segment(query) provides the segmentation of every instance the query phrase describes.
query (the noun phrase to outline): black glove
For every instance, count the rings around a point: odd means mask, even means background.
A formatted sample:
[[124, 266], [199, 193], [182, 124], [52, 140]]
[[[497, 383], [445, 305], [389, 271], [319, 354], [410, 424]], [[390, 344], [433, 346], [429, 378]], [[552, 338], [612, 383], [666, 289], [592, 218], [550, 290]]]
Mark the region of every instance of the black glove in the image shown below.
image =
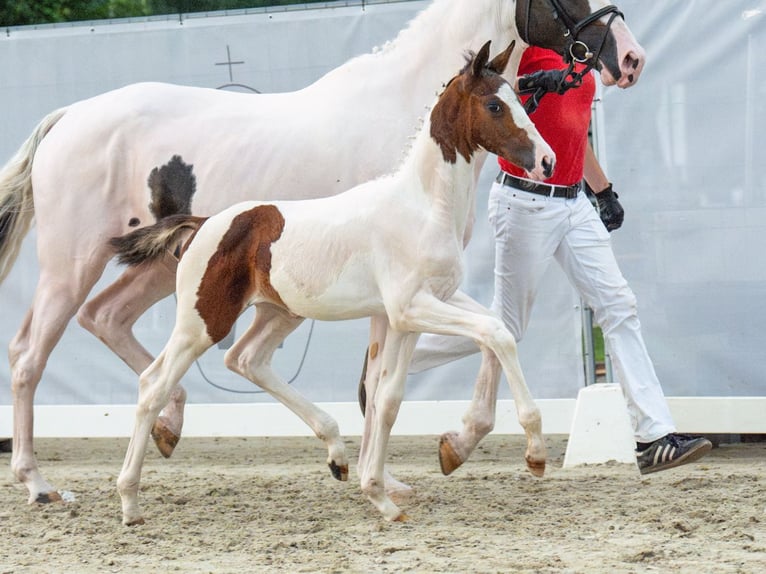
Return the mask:
[[528, 75], [520, 76], [517, 81], [518, 89], [520, 94], [536, 93], [539, 89], [542, 92], [559, 92], [563, 87], [563, 81], [566, 71], [564, 70], [541, 70]]
[[600, 218], [608, 231], [610, 232], [621, 227], [624, 219], [624, 210], [619, 202], [617, 193], [612, 190], [611, 182], [608, 187], [595, 195], [597, 200]]

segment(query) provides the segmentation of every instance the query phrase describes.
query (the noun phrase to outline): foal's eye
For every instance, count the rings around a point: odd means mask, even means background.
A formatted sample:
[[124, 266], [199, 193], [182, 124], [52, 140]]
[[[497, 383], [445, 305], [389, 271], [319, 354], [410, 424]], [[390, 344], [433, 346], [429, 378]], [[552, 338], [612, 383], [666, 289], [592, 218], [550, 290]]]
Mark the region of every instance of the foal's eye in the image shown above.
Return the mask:
[[487, 107], [488, 111], [492, 113], [493, 114], [497, 114], [501, 112], [502, 108], [501, 104], [497, 101], [492, 100], [488, 103], [486, 107]]

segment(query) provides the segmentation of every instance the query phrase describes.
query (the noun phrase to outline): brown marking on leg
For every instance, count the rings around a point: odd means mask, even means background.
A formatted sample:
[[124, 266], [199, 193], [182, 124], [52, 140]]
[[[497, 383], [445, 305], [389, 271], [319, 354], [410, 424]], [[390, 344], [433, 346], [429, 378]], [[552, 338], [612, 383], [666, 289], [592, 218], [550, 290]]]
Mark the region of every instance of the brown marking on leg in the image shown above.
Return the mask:
[[223, 339], [228, 333], [251, 296], [256, 293], [284, 308], [284, 303], [270, 282], [271, 258], [271, 246], [281, 235], [284, 228], [284, 217], [274, 205], [262, 205], [241, 213], [234, 218], [209, 261], [198, 290], [196, 308], [206, 325], [208, 334], [215, 344]]
[[374, 360], [377, 356], [379, 351], [379, 344], [376, 342], [370, 346], [369, 351], [369, 355], [370, 359]]

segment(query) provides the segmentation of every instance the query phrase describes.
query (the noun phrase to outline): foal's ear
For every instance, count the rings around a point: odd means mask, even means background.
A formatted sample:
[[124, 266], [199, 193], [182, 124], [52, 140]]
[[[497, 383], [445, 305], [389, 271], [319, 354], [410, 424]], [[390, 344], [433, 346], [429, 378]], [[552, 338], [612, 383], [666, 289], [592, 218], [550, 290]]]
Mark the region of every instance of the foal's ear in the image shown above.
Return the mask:
[[511, 55], [515, 47], [515, 40], [513, 40], [509, 46], [501, 53], [496, 56], [487, 66], [490, 70], [500, 75], [503, 74], [507, 66]]
[[476, 55], [473, 60], [472, 65], [472, 75], [476, 77], [480, 77], [483, 71], [486, 66], [489, 59], [489, 52], [491, 41], [487, 41], [482, 47]]

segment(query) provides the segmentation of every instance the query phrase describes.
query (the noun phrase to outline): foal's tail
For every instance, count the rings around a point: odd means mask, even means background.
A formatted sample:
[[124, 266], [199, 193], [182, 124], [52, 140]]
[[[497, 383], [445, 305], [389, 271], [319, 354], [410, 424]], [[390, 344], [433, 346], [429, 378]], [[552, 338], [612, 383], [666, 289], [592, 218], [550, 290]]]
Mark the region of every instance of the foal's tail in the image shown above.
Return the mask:
[[16, 153], [0, 171], [0, 284], [6, 278], [16, 260], [23, 240], [31, 226], [34, 216], [33, 193], [31, 179], [31, 173], [34, 156], [41, 141], [66, 112], [66, 108], [61, 108], [50, 113], [42, 120]]
[[154, 225], [141, 228], [122, 236], [112, 238], [109, 243], [116, 252], [118, 263], [130, 266], [135, 266], [145, 263], [150, 263], [164, 256], [169, 252], [180, 258], [199, 227], [208, 219], [185, 214], [166, 216]]

